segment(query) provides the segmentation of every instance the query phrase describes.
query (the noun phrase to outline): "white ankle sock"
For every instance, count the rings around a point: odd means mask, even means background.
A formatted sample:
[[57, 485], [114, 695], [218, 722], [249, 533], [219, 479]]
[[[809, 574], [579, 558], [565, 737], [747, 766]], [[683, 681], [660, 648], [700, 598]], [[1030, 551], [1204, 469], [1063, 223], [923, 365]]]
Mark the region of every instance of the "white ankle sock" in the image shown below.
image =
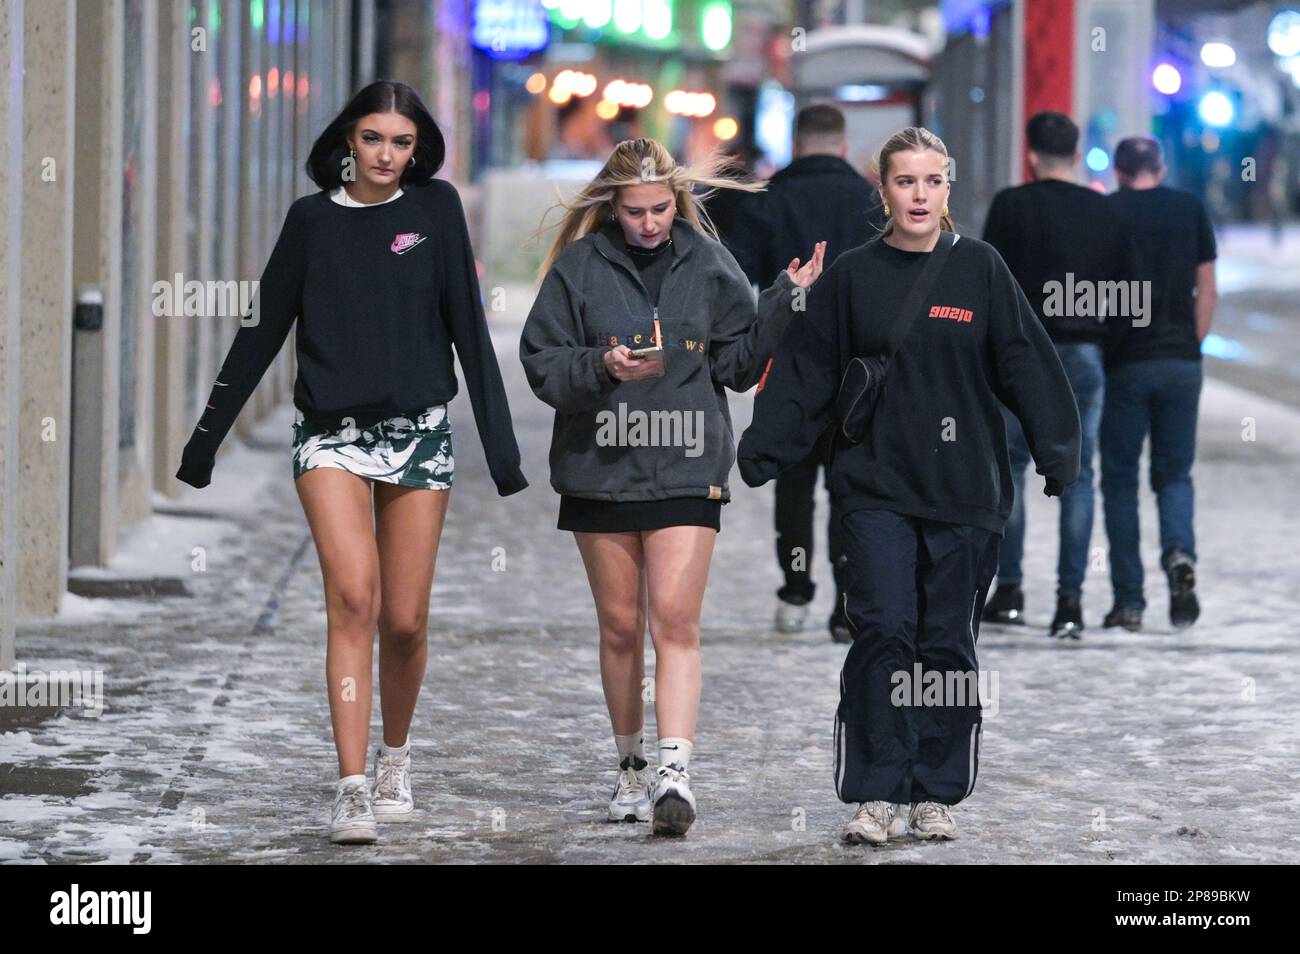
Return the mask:
[[615, 734], [614, 737], [619, 757], [620, 765], [626, 760], [631, 758], [633, 767], [640, 769], [648, 764], [644, 754], [644, 747], [643, 730], [639, 730], [635, 733], [624, 735]]
[[689, 764], [693, 749], [693, 743], [685, 738], [675, 737], [662, 738], [658, 741], [659, 765], [679, 764], [684, 771], [689, 771]]
[[365, 774], [359, 774], [342, 777], [338, 780], [337, 789], [341, 790], [352, 785], [365, 785], [367, 778]]
[[400, 747], [390, 747], [385, 743], [381, 743], [382, 749], [390, 758], [400, 759], [406, 756], [409, 751], [409, 737]]

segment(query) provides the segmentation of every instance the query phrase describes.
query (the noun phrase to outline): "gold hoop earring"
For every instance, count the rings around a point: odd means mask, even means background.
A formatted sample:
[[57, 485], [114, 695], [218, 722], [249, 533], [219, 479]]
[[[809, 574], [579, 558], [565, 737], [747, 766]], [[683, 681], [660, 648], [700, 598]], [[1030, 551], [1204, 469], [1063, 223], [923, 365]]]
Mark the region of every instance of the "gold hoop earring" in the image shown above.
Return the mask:
[[883, 212], [886, 217], [891, 217], [891, 212], [889, 204], [886, 201], [883, 205]]
[[946, 217], [950, 217], [949, 207], [945, 204], [942, 211], [942, 215]]

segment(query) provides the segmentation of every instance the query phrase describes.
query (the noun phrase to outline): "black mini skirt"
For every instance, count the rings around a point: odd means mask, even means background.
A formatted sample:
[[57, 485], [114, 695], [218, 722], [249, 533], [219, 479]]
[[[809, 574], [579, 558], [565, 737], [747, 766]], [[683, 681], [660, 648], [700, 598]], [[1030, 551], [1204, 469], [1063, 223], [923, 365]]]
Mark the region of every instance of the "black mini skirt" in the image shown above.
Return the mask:
[[698, 497], [677, 497], [658, 500], [625, 502], [597, 500], [561, 495], [558, 529], [579, 532], [622, 532], [654, 530], [677, 526], [703, 526], [720, 532], [721, 501]]

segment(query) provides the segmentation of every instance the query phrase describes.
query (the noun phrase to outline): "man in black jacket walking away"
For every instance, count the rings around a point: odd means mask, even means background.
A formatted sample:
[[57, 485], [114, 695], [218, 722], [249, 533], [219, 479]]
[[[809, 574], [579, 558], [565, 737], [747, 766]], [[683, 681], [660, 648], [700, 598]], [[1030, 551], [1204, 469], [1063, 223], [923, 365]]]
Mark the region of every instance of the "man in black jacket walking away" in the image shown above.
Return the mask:
[[[844, 114], [832, 104], [814, 104], [799, 111], [794, 125], [795, 159], [771, 178], [767, 192], [746, 197], [726, 243], [751, 281], [761, 288], [771, 283], [773, 276], [820, 241], [826, 241], [826, 267], [840, 254], [879, 235], [885, 223], [877, 190], [846, 161], [847, 145]], [[815, 589], [810, 570], [813, 548], [814, 496], [818, 471], [827, 454], [826, 434], [807, 459], [777, 477], [775, 526], [778, 561], [785, 577], [779, 592], [775, 626], [784, 633], [802, 630]], [[831, 562], [837, 569], [835, 610], [830, 621], [832, 639], [848, 643], [852, 637], [842, 607], [843, 586], [837, 576], [843, 553], [837, 521], [828, 520], [828, 539]]]
[[[1081, 465], [1077, 481], [1060, 497], [1057, 609], [1050, 630], [1052, 636], [1078, 639], [1084, 627], [1081, 602], [1094, 517], [1093, 456], [1101, 421], [1105, 387], [1103, 348], [1107, 321], [1132, 321], [1149, 303], [1133, 285], [1137, 269], [1131, 236], [1105, 196], [1074, 182], [1079, 128], [1061, 113], [1041, 112], [1030, 118], [1025, 129], [1034, 181], [998, 192], [986, 220], [983, 239], [999, 251], [1048, 333], [1069, 379], [1082, 427]], [[1025, 534], [1024, 475], [1031, 453], [1016, 415], [1006, 412], [1005, 417], [1015, 500], [1000, 552], [997, 590], [984, 608], [985, 621], [1023, 624], [1022, 564]]]

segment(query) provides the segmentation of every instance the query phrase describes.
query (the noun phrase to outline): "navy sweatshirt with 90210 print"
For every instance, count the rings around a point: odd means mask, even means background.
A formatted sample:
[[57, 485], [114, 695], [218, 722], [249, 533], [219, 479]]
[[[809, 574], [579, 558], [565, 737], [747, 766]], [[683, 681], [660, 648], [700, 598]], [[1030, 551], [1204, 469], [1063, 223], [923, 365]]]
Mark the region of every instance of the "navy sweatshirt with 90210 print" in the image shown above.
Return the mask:
[[[560, 494], [605, 501], [645, 501], [684, 496], [729, 500], [728, 474], [735, 460], [734, 437], [724, 386], [741, 392], [756, 385], [769, 356], [794, 315], [796, 285], [784, 270], [758, 300], [734, 257], [718, 242], [697, 232], [686, 220], [676, 217], [671, 232], [675, 254], [654, 305], [612, 222], [566, 246], [544, 278], [521, 335], [520, 356], [533, 392], [556, 410], [550, 455], [551, 485]], [[644, 420], [657, 413], [703, 423], [698, 455], [681, 446], [655, 446], [639, 440], [603, 441], [602, 422]], [[660, 321], [667, 370], [662, 377], [620, 382], [609, 375], [602, 356], [620, 343], [634, 349], [650, 346], [656, 313]]]
[[[1013, 488], [1000, 401], [1020, 418], [1039, 473], [1065, 487], [1076, 479], [1080, 465], [1080, 424], [1075, 401], [1054, 346], [1003, 260], [989, 244], [961, 236], [885, 374], [884, 386], [867, 438], [857, 446], [838, 441], [828, 482], [840, 510], [879, 509], [1001, 533], [1012, 506]], [[908, 319], [899, 310], [930, 253], [902, 251], [878, 239], [840, 255], [809, 291], [807, 318], [791, 326], [779, 345], [738, 452], [742, 477], [754, 487], [806, 458], [833, 415], [843, 369], [853, 357], [883, 353], [894, 325]]]
[[198, 488], [208, 485], [219, 446], [281, 346], [296, 318], [298, 371], [292, 401], [308, 420], [330, 427], [365, 427], [392, 416], [451, 401], [458, 389], [452, 354], [453, 344], [467, 380], [472, 407], [492, 478], [503, 496], [526, 488], [505, 391], [482, 308], [474, 259], [460, 197], [450, 182], [436, 180], [410, 188], [390, 202], [358, 207], [339, 205], [324, 190], [294, 201], [259, 284], [254, 323], [241, 325], [222, 365], [204, 411], [184, 451], [177, 478]]

